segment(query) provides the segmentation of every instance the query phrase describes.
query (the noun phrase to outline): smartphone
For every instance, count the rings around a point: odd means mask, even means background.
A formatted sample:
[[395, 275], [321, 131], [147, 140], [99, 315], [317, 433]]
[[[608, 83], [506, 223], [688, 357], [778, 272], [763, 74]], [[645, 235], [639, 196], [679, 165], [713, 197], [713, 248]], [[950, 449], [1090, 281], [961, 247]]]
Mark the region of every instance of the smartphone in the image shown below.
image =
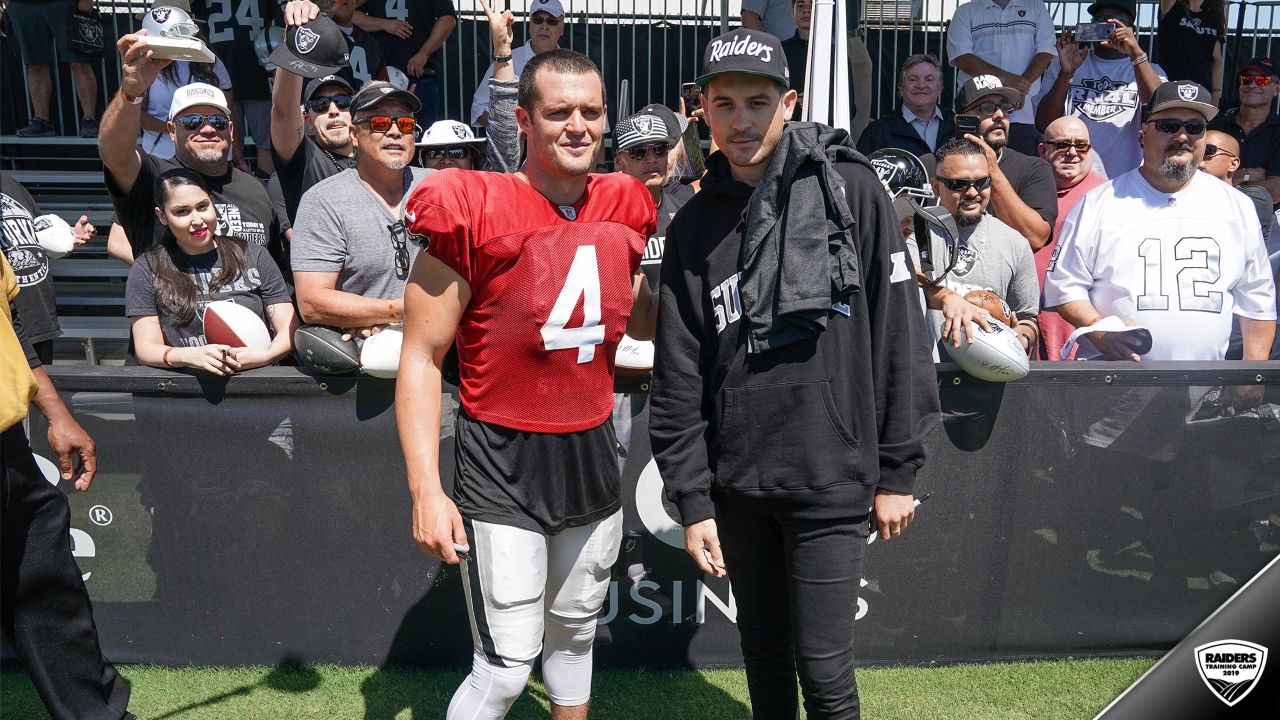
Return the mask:
[[979, 128], [981, 120], [978, 115], [970, 115], [962, 114], [956, 116], [955, 120], [956, 128], [956, 137], [963, 138], [966, 134], [979, 135]]
[[701, 106], [701, 90], [697, 83], [690, 82], [682, 84], [681, 94], [684, 101], [686, 115], [690, 115]]
[[1116, 26], [1110, 23], [1104, 22], [1102, 23], [1081, 23], [1076, 26], [1074, 34], [1074, 40], [1079, 43], [1093, 43], [1107, 41], [1111, 40]]

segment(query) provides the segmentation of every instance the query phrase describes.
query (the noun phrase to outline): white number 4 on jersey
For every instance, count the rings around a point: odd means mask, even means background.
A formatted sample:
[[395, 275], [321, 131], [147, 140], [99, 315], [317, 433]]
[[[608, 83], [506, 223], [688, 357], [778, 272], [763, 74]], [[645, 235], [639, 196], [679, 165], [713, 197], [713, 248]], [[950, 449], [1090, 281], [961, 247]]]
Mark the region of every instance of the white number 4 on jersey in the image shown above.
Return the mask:
[[[596, 250], [594, 246], [582, 246], [577, 249], [563, 288], [558, 295], [547, 321], [540, 329], [546, 350], [556, 350], [577, 348], [578, 352], [578, 363], [588, 363], [594, 358], [595, 346], [604, 342], [605, 328], [601, 323], [601, 293]], [[581, 296], [583, 300], [583, 325], [576, 328], [565, 328]]]

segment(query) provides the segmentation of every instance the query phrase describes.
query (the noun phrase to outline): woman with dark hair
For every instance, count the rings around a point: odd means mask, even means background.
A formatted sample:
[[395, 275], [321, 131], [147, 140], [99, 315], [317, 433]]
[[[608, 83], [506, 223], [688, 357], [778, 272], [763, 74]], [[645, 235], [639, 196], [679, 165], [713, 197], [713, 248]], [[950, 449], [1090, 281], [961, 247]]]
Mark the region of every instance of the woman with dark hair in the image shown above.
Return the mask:
[[[142, 364], [165, 368], [191, 367], [222, 375], [276, 363], [292, 350], [292, 334], [298, 323], [281, 271], [264, 248], [237, 238], [219, 235], [217, 212], [209, 192], [199, 175], [181, 168], [164, 173], [157, 181], [154, 191], [157, 219], [167, 228], [161, 243], [137, 258], [130, 272], [126, 292], [126, 314], [131, 318], [136, 354]], [[207, 343], [204, 332], [203, 309], [215, 300], [228, 300], [255, 311], [274, 335], [270, 347], [264, 350]]]
[[1157, 58], [1170, 80], [1192, 80], [1209, 89], [1215, 105], [1220, 104], [1223, 74], [1223, 51], [1226, 33], [1225, 0], [1161, 0], [1157, 39], [1158, 45]]

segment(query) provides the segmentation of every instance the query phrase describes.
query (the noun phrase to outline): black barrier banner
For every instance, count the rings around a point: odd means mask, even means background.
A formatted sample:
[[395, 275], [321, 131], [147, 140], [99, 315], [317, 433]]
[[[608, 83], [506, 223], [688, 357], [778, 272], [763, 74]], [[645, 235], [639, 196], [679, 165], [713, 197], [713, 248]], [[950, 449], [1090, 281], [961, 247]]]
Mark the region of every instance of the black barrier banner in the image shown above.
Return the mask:
[[[933, 492], [902, 539], [870, 546], [859, 604], [858, 658], [865, 664], [1163, 652], [1176, 644], [1280, 552], [1280, 364], [1236, 364], [1231, 370], [1167, 364], [1062, 363], [1037, 367], [1026, 380], [1001, 387], [944, 370], [940, 374], [945, 421], [932, 438], [917, 493]], [[51, 373], [76, 416], [98, 443], [100, 473], [90, 493], [70, 492], [73, 542], [108, 656], [119, 662], [214, 665], [273, 664], [283, 659], [348, 664], [466, 665], [471, 643], [458, 572], [422, 554], [410, 536], [410, 503], [394, 420], [392, 380], [314, 377], [286, 368], [255, 370], [225, 381], [143, 368], [52, 369]], [[700, 575], [685, 554], [648, 445], [643, 377], [616, 412], [624, 458], [626, 533], [603, 615], [597, 656], [601, 664], [619, 666], [723, 666], [740, 664], [731, 583]], [[442, 422], [443, 477], [450, 478], [455, 401], [449, 398]], [[51, 461], [42, 420], [33, 416], [32, 439], [38, 454]], [[1229, 409], [1232, 399], [1247, 399], [1254, 409], [1238, 414]]]

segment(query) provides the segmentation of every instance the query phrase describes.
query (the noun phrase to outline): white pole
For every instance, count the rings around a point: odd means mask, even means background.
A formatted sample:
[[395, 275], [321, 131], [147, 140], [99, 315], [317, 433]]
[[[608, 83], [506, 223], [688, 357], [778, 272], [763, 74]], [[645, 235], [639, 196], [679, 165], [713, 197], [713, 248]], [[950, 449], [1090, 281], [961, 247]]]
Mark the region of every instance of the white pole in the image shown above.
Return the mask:
[[807, 69], [802, 119], [827, 124], [831, 123], [831, 81], [832, 29], [834, 9], [834, 0], [816, 0], [812, 8], [807, 64]]
[[848, 28], [846, 3], [842, 0], [837, 0], [836, 13], [833, 30], [835, 47], [833, 67], [834, 73], [832, 92], [833, 101], [832, 126], [851, 132], [852, 125], [850, 108], [851, 100], [849, 93], [849, 64], [847, 28]]

